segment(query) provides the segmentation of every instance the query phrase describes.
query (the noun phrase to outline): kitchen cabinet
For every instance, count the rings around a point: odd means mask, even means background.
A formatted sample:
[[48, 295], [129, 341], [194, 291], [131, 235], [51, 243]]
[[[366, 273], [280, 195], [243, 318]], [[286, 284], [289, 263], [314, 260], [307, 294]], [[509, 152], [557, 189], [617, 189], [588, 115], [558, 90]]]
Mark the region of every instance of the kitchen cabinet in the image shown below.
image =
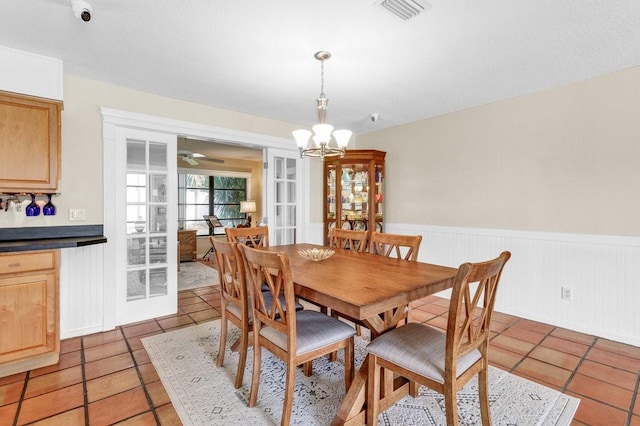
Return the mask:
[[0, 377], [1, 377], [58, 363], [60, 348], [59, 317], [59, 250], [43, 250], [0, 254]]
[[196, 259], [197, 255], [197, 230], [182, 230], [178, 232], [179, 249], [180, 257], [179, 261], [192, 261]]
[[329, 234], [333, 227], [338, 227], [346, 229], [365, 230], [370, 234], [374, 231], [382, 232], [384, 223], [384, 198], [385, 152], [374, 150], [347, 150], [342, 158], [325, 158], [324, 169], [324, 209], [324, 244], [328, 244]]
[[60, 176], [61, 154], [61, 118], [62, 102], [59, 101], [0, 91], [0, 148], [2, 152], [2, 165], [0, 169], [0, 193], [56, 193]]

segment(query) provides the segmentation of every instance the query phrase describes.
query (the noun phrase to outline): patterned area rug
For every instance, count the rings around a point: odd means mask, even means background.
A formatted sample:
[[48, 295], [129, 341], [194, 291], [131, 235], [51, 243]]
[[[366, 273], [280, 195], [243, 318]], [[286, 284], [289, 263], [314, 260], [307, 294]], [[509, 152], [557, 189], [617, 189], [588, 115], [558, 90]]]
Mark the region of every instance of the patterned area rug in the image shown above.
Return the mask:
[[[251, 377], [252, 351], [250, 347], [243, 384], [239, 390], [233, 387], [238, 356], [227, 349], [223, 368], [216, 367], [220, 319], [171, 332], [141, 339], [180, 418], [184, 425], [278, 425], [280, 421], [284, 391], [284, 363], [263, 350], [261, 379], [257, 407], [247, 407]], [[493, 425], [569, 425], [580, 400], [492, 367], [490, 373], [490, 400]], [[325, 356], [313, 362], [313, 376], [305, 377], [300, 369], [297, 373], [291, 425], [329, 425], [344, 396], [344, 372], [341, 352], [337, 362], [331, 363]], [[445, 425], [444, 402], [443, 396], [422, 387], [418, 398], [407, 397], [379, 416], [378, 425]], [[476, 382], [473, 380], [458, 393], [460, 425], [481, 425]], [[356, 367], [360, 365], [366, 354], [367, 339], [356, 337]], [[230, 324], [230, 341], [234, 342], [239, 330]]]
[[178, 271], [178, 290], [183, 290], [208, 286], [219, 284], [217, 270], [198, 261], [194, 261], [192, 262], [182, 262], [180, 265], [180, 271]]

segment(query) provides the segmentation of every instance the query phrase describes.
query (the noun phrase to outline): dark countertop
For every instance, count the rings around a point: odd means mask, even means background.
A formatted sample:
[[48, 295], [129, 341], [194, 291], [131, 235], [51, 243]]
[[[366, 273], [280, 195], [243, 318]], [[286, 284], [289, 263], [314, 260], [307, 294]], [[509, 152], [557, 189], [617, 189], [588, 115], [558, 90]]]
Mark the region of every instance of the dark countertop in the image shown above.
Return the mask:
[[106, 243], [107, 239], [103, 234], [103, 225], [82, 225], [80, 226], [64, 226], [42, 227], [12, 228], [0, 228], [0, 253], [37, 250], [79, 247], [89, 245]]

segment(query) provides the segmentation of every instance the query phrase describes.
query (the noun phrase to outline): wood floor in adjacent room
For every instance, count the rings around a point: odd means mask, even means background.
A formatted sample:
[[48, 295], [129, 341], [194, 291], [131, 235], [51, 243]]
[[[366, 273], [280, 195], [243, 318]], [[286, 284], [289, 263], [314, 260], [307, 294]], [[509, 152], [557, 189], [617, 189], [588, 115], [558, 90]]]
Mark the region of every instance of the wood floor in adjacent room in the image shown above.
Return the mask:
[[[219, 318], [220, 294], [217, 287], [205, 287], [179, 292], [179, 312], [174, 315], [120, 327], [112, 331], [64, 340], [59, 364], [0, 379], [0, 426], [29, 424], [48, 425], [107, 425], [112, 424], [141, 425], [179, 425], [180, 421], [140, 341], [144, 337]], [[491, 343], [491, 364], [581, 399], [573, 425], [640, 425], [640, 397], [638, 393], [640, 366], [640, 348], [495, 312], [492, 326], [494, 333]], [[410, 321], [425, 322], [441, 328], [445, 325], [448, 300], [430, 296], [415, 303], [410, 316]]]

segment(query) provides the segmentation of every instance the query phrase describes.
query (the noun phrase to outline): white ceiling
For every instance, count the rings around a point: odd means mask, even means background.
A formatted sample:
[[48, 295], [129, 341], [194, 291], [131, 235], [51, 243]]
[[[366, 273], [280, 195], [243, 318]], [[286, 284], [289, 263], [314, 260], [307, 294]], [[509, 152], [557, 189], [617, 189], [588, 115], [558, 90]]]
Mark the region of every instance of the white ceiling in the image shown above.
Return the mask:
[[[0, 45], [63, 59], [65, 73], [102, 81], [157, 94], [304, 125], [316, 123], [315, 100], [320, 91], [320, 64], [312, 55], [319, 50], [329, 50], [333, 56], [325, 65], [325, 92], [330, 101], [328, 121], [338, 128], [348, 128], [359, 134], [567, 84], [640, 64], [640, 0], [428, 0], [433, 7], [406, 23], [388, 12], [373, 0], [271, 0], [88, 0], [93, 7], [92, 20], [86, 24], [73, 15], [69, 0], [0, 0]], [[372, 113], [380, 114], [377, 122], [369, 120]]]

